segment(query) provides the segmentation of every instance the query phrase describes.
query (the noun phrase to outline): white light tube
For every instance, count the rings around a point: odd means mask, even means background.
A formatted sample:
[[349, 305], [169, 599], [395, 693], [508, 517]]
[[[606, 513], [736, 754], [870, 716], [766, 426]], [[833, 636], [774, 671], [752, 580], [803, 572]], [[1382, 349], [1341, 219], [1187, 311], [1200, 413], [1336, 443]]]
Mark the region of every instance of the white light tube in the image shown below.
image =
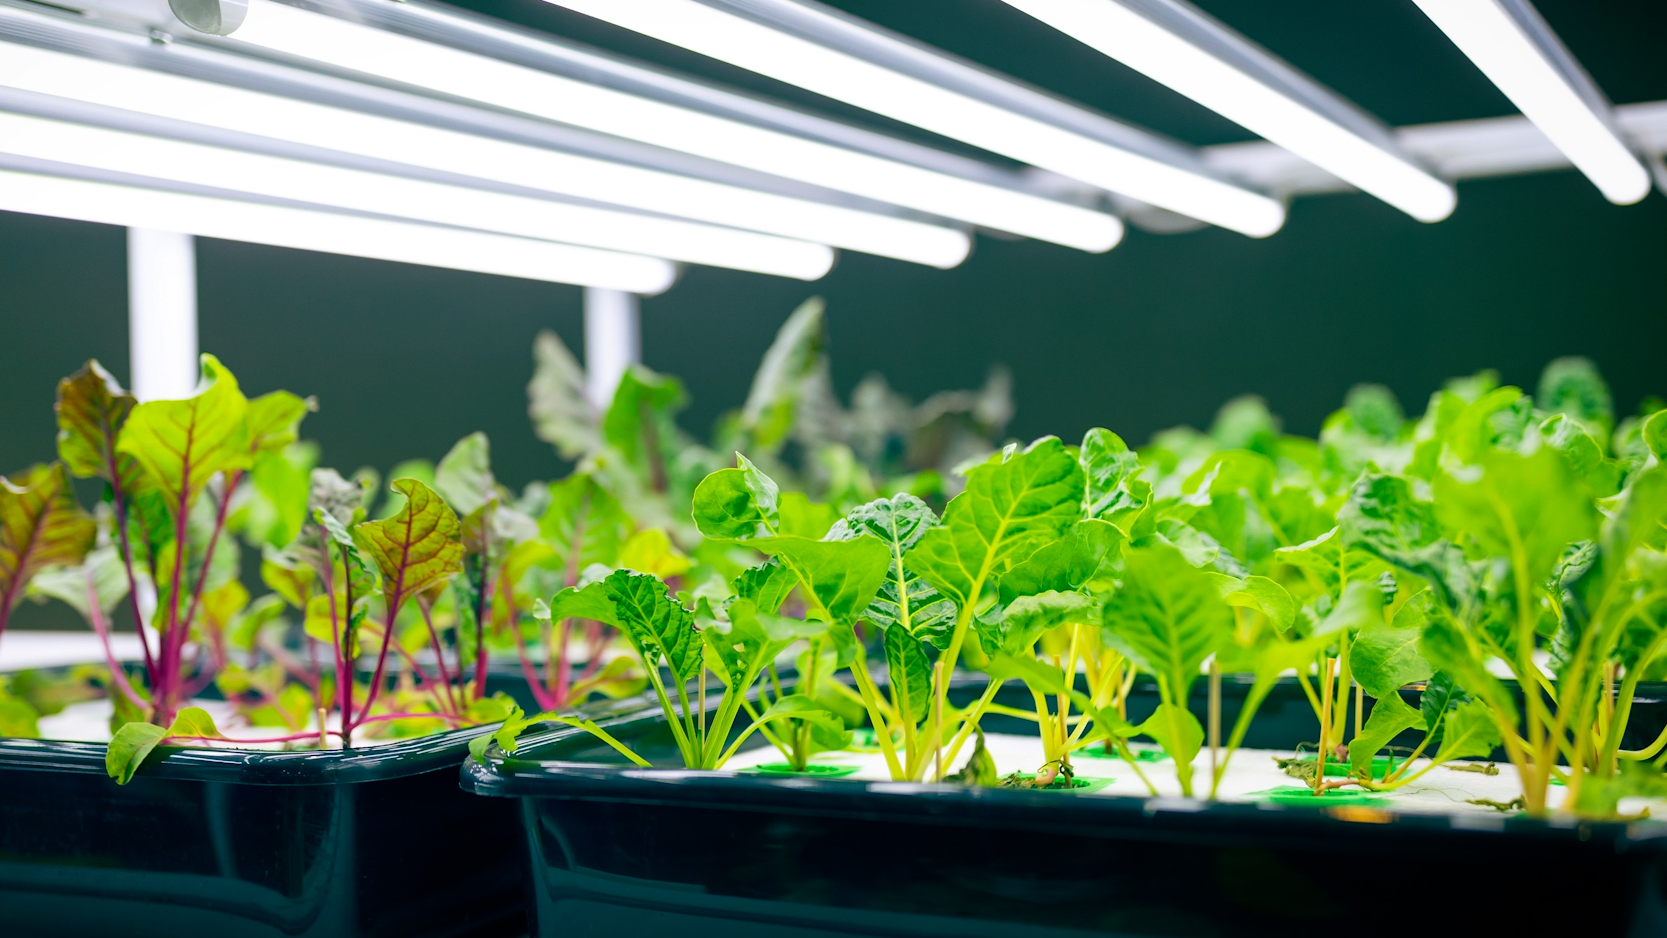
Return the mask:
[[[526, 114], [607, 133], [987, 227], [1096, 252], [1108, 250], [1121, 239], [1122, 225], [1115, 217], [1027, 194], [719, 117], [264, 0], [250, 0], [248, 19], [230, 39]], [[1280, 214], [1277, 203], [1211, 180], [1210, 185], [1226, 189]], [[1256, 224], [1268, 224], [1265, 211]]]
[[[954, 267], [969, 254], [971, 240], [963, 232], [930, 224], [788, 197], [514, 143], [26, 46], [0, 42], [0, 85], [120, 109], [534, 189], [805, 240], [942, 268]], [[1064, 208], [1111, 222], [1120, 233], [1118, 219], [1060, 205]]]
[[667, 261], [623, 253], [407, 222], [332, 213], [0, 169], [0, 210], [139, 228], [153, 228], [215, 238], [561, 283], [603, 287], [652, 296], [669, 288], [676, 278], [676, 267]]
[[1651, 185], [1650, 175], [1615, 133], [1596, 94], [1583, 95], [1527, 32], [1524, 26], [1539, 27], [1546, 41], [1557, 43], [1533, 9], [1520, 0], [1506, 4], [1493, 0], [1414, 0], [1423, 11], [1548, 139], [1615, 204], [1632, 204], [1647, 195]]
[[1452, 187], [1411, 163], [1208, 51], [1180, 33], [1148, 18], [1118, 0], [1004, 0], [1012, 6], [1166, 86], [1424, 222], [1440, 221], [1450, 215], [1457, 200]]
[[[547, 0], [552, 3], [933, 132], [1210, 223], [1255, 236], [1270, 235], [1282, 225], [1285, 211], [1277, 201], [1219, 180], [1090, 138], [690, 0]], [[265, 0], [252, 0], [249, 22], [266, 31], [266, 9], [273, 5]], [[404, 74], [414, 74], [409, 62], [401, 64], [391, 48], [378, 57], [387, 67], [402, 64]]]
[[70, 123], [0, 112], [0, 152], [39, 159], [351, 210], [627, 252], [807, 280], [819, 279], [833, 266], [833, 251], [825, 246], [725, 228], [503, 194]]
[[188, 398], [199, 379], [195, 239], [189, 234], [143, 228], [128, 228], [127, 238], [130, 366], [134, 396], [140, 401]]

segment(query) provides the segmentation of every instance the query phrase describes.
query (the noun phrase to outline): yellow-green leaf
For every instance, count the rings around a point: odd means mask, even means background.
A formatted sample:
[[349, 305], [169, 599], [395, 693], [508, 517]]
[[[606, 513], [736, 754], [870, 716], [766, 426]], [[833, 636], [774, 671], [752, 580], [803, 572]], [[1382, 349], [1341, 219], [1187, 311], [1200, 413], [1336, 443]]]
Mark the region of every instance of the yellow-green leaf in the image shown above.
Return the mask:
[[108, 480], [113, 478], [117, 435], [137, 401], [95, 360], [89, 360], [82, 368], [59, 383], [55, 408], [59, 430], [57, 442], [59, 454], [71, 473], [78, 477], [99, 477]]
[[405, 504], [397, 514], [388, 519], [364, 522], [353, 527], [353, 534], [363, 550], [377, 566], [384, 579], [383, 587], [391, 619], [404, 600], [443, 581], [461, 570], [463, 548], [459, 518], [433, 489], [414, 479], [396, 479], [390, 487], [405, 497]]
[[78, 566], [94, 545], [97, 532], [96, 522], [76, 503], [67, 471], [61, 463], [36, 466], [15, 477], [16, 481], [0, 476], [0, 629], [31, 579], [46, 565]]
[[202, 355], [203, 381], [195, 395], [183, 400], [157, 400], [135, 406], [118, 438], [117, 451], [133, 456], [150, 480], [164, 495], [168, 513], [177, 519], [181, 511], [188, 512], [212, 477], [219, 472], [247, 468], [252, 458], [249, 451], [248, 404], [232, 374], [213, 355]]

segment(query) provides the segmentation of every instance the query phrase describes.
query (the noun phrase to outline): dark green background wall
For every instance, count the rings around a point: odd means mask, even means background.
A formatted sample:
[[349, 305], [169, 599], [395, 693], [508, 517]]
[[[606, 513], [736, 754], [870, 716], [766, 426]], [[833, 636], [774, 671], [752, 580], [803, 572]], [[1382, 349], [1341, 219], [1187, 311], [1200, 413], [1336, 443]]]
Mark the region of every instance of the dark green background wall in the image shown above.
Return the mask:
[[[817, 284], [696, 268], [667, 294], [644, 302], [644, 357], [651, 366], [684, 377], [694, 400], [684, 425], [703, 436], [720, 411], [737, 405], [776, 326], [807, 295], [827, 296], [835, 382], [843, 393], [873, 369], [916, 398], [946, 387], [976, 385], [993, 362], [1011, 366], [1016, 382], [1015, 436], [1074, 435], [1103, 424], [1136, 441], [1175, 423], [1203, 424], [1229, 395], [1262, 393], [1293, 431], [1312, 433], [1353, 382], [1385, 382], [1414, 410], [1445, 377], [1493, 366], [1511, 383], [1531, 384], [1548, 358], [1581, 353], [1599, 362], [1624, 409], [1667, 385], [1667, 200], [1655, 193], [1636, 207], [1611, 207], [1576, 173], [1463, 183], [1453, 218], [1424, 226], [1363, 195], [1298, 200], [1284, 231], [1258, 242], [1216, 229], [1163, 237], [1132, 231], [1122, 247], [1097, 257], [1033, 242], [979, 239], [971, 260], [944, 272], [849, 253]], [[252, 393], [282, 387], [322, 400], [304, 427], [341, 469], [440, 455], [459, 436], [480, 428], [491, 435], [500, 476], [514, 485], [561, 471], [555, 457], [527, 428], [524, 396], [533, 334], [552, 327], [574, 348], [582, 347], [579, 289], [205, 239], [199, 244], [201, 343], [231, 366]], [[53, 455], [52, 384], [90, 356], [127, 376], [124, 233], [120, 229], [0, 213], [0, 473]], [[1394, 123], [1490, 116], [1510, 109], [1406, 3], [1219, 0], [1204, 6]], [[984, 0], [847, 0], [841, 5], [1199, 144], [1236, 138], [1233, 129], [1106, 61], [1032, 29]], [[1659, 40], [1667, 31], [1667, 4], [1542, 3], [1541, 8], [1616, 101], [1667, 99]], [[480, 8], [777, 92], [780, 88], [578, 24], [534, 0], [513, 0]]]

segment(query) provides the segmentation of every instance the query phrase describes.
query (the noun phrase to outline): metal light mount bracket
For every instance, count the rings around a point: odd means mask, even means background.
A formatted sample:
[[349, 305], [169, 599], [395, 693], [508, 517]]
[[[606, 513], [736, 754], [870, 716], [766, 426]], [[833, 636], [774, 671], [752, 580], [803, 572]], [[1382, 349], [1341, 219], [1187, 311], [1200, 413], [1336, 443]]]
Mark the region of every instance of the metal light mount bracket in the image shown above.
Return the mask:
[[182, 23], [199, 32], [220, 36], [229, 35], [242, 25], [248, 14], [248, 0], [168, 0], [169, 9]]

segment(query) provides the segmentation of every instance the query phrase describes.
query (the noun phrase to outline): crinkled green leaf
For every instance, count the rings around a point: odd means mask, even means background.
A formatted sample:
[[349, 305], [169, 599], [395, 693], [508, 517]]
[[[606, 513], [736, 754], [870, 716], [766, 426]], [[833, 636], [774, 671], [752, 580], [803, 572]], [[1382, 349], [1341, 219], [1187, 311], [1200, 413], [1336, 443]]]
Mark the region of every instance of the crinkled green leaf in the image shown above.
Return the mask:
[[899, 624], [917, 640], [928, 641], [940, 649], [947, 646], [954, 625], [955, 607], [926, 580], [906, 566], [904, 558], [926, 533], [938, 524], [938, 519], [925, 502], [912, 495], [904, 493], [855, 507], [827, 536], [829, 540], [848, 540], [868, 534], [877, 538], [886, 546], [890, 559], [884, 581], [875, 597], [861, 615], [884, 631]]
[[753, 602], [758, 610], [768, 614], [776, 613], [798, 582], [792, 571], [777, 558], [772, 557], [762, 564], [742, 571], [732, 582], [732, 589], [735, 597]]
[[1001, 577], [999, 585], [999, 602], [1009, 603], [1018, 597], [1052, 591], [1066, 591], [1081, 588], [1117, 557], [1124, 536], [1122, 532], [1109, 522], [1095, 519], [1077, 521], [1065, 537], [1039, 549], [1023, 562], [1016, 565]]
[[1045, 632], [1072, 622], [1085, 623], [1091, 619], [1093, 602], [1090, 597], [1075, 591], [1051, 591], [1018, 597], [1004, 607], [994, 607], [995, 616], [981, 616], [974, 621], [981, 645], [988, 656], [1002, 650], [1017, 656], [1027, 654]]
[[931, 686], [932, 666], [921, 640], [902, 628], [886, 628], [882, 637], [889, 682], [893, 697], [905, 722], [917, 724], [926, 717]]
[[831, 622], [850, 624], [862, 616], [877, 594], [885, 578], [891, 556], [884, 543], [878, 538], [865, 534], [847, 541], [820, 541], [785, 536], [748, 540], [748, 545], [775, 557], [794, 574], [806, 599], [826, 614]]
[[1092, 428], [1084, 435], [1078, 457], [1085, 474], [1084, 517], [1099, 518], [1124, 506], [1128, 494], [1122, 489], [1122, 482], [1138, 468], [1138, 457], [1116, 433], [1100, 428]]
[[[665, 583], [655, 576], [619, 569], [600, 582], [601, 594], [612, 602], [618, 626], [637, 649], [641, 658], [652, 667], [663, 658], [677, 683], [685, 682], [698, 674], [701, 664], [700, 637], [695, 628], [692, 614], [670, 595]], [[556, 603], [552, 602], [552, 613], [556, 613]]]
[[1047, 544], [1061, 537], [1078, 519], [1085, 483], [1082, 467], [1057, 438], [1048, 437], [1009, 457], [1001, 453], [968, 472], [966, 489], [948, 504], [941, 526], [929, 529], [905, 558], [906, 568], [923, 577], [966, 614], [978, 603], [982, 589]]

